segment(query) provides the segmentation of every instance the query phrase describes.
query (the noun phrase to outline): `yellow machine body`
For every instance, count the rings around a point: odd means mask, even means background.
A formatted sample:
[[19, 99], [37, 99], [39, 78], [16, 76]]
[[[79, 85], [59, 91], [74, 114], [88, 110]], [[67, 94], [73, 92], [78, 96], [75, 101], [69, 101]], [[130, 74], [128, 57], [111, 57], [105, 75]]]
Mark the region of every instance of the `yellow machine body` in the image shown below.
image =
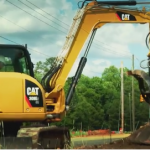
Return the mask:
[[[9, 72], [10, 73], [1, 72], [0, 75], [0, 86], [3, 87], [0, 91], [0, 119], [4, 121], [7, 120], [17, 120], [15, 121], [22, 120], [26, 121], [31, 120], [42, 120], [47, 117], [46, 116], [45, 111], [46, 113], [45, 93], [42, 87], [37, 80], [33, 78], [28, 75], [19, 73], [15, 73]], [[40, 103], [41, 103], [38, 108], [37, 105], [35, 108], [34, 104], [36, 99], [40, 99]], [[34, 86], [30, 87], [30, 84], [34, 84]], [[30, 99], [31, 101], [31, 102], [29, 101]]]

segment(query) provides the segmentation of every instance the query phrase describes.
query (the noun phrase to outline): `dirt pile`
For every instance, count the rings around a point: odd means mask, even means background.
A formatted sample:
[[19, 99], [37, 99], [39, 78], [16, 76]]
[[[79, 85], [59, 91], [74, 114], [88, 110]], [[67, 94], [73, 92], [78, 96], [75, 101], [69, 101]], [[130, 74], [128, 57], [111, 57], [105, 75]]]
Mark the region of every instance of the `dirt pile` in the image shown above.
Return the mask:
[[125, 138], [111, 143], [109, 144], [100, 145], [88, 146], [84, 146], [76, 148], [77, 149], [150, 149], [150, 145], [145, 145], [141, 144], [131, 143], [128, 138]]
[[124, 138], [120, 140], [115, 141], [111, 143], [102, 145], [88, 146], [86, 146], [78, 148], [79, 149], [150, 149], [150, 125], [148, 124], [146, 124], [146, 125], [140, 128], [134, 132], [128, 137]]

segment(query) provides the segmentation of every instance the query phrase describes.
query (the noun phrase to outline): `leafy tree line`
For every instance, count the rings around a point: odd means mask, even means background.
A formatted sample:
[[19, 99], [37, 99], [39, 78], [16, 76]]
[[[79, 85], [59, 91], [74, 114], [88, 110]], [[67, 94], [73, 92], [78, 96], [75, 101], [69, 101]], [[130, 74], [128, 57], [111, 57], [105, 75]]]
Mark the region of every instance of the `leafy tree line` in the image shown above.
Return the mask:
[[[101, 77], [93, 77], [91, 78], [82, 74], [77, 86], [73, 97], [70, 105], [70, 109], [65, 118], [60, 122], [55, 124], [61, 126], [67, 126], [71, 129], [78, 130], [82, 128], [83, 130], [106, 129], [110, 128], [116, 131], [120, 129], [121, 123], [121, 83], [120, 70], [114, 66], [110, 66], [110, 67], [105, 69]], [[125, 123], [124, 127], [126, 131], [130, 131], [132, 126], [131, 108], [132, 92], [131, 94], [132, 88], [132, 78], [126, 75], [128, 68], [124, 68], [124, 123]], [[139, 128], [143, 124], [148, 121], [149, 110], [147, 102], [140, 103], [140, 94], [137, 81], [135, 79], [134, 83], [135, 99], [135, 127]], [[39, 61], [35, 66], [35, 70], [34, 70], [36, 78], [40, 81], [42, 76], [48, 71], [50, 66], [54, 59], [55, 58], [50, 58], [43, 62]], [[65, 85], [65, 93], [67, 94], [72, 78], [68, 78]]]

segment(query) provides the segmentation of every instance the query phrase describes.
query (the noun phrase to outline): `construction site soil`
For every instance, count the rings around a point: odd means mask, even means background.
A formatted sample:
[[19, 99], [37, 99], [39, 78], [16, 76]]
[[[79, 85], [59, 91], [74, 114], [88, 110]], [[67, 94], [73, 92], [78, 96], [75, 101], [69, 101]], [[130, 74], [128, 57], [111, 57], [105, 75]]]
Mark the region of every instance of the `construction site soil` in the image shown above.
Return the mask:
[[150, 124], [148, 124], [146, 125], [141, 127], [137, 130], [135, 131], [129, 136], [116, 141], [112, 142], [108, 144], [99, 145], [89, 146], [84, 146], [76, 148], [78, 149], [150, 149]]
[[123, 138], [123, 139], [113, 142], [109, 144], [100, 145], [88, 146], [83, 146], [75, 148], [76, 149], [150, 149], [150, 145], [140, 144], [132, 143], [127, 139], [129, 138]]

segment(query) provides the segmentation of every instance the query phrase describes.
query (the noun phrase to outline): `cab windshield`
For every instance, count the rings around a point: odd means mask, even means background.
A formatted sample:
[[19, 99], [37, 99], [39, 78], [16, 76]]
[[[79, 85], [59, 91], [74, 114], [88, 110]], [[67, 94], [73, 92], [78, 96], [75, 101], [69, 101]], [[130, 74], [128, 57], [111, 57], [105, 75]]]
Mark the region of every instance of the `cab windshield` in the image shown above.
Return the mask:
[[28, 69], [28, 65], [27, 60], [25, 56], [25, 54], [23, 50], [18, 48], [0, 48], [0, 72], [17, 72], [24, 73], [29, 75], [30, 74], [30, 70]]

